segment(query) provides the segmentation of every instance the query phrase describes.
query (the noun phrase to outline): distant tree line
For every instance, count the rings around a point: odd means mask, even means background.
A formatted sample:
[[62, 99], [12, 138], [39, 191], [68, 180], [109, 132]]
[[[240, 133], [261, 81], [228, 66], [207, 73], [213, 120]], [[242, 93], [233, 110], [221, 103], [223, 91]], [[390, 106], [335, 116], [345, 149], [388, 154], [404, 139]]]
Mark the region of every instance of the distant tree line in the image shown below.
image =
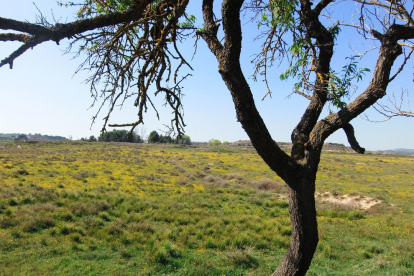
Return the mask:
[[97, 139], [93, 136], [91, 136], [88, 140], [91, 142], [97, 142], [95, 141], [104, 142], [121, 142], [138, 143], [142, 143], [143, 141], [139, 135], [133, 132], [131, 134], [126, 130], [115, 130], [111, 131], [102, 133], [101, 134]]
[[186, 135], [179, 136], [174, 139], [171, 137], [167, 135], [159, 135], [157, 131], [153, 131], [149, 134], [148, 139], [148, 143], [157, 143], [174, 144], [178, 144], [191, 145], [191, 140], [190, 136]]
[[[93, 135], [88, 138], [81, 138], [80, 141], [95, 142], [122, 142], [139, 143], [143, 143], [144, 141], [141, 136], [134, 132], [129, 135], [129, 132], [125, 130], [114, 130], [107, 132], [103, 133], [97, 138]], [[191, 139], [189, 135], [184, 135], [174, 138], [168, 135], [161, 135], [156, 131], [152, 131], [148, 137], [148, 143], [155, 143], [174, 144], [178, 144], [191, 145]]]
[[0, 134], [0, 140], [5, 140], [24, 141], [64, 141], [69, 140], [66, 138], [61, 136], [57, 136], [43, 135], [39, 133], [31, 134], [11, 133], [13, 134]]
[[216, 139], [211, 139], [208, 141], [208, 145], [211, 146], [215, 147], [223, 145], [224, 146], [226, 146], [230, 144], [230, 143], [226, 141], [222, 142], [220, 140]]

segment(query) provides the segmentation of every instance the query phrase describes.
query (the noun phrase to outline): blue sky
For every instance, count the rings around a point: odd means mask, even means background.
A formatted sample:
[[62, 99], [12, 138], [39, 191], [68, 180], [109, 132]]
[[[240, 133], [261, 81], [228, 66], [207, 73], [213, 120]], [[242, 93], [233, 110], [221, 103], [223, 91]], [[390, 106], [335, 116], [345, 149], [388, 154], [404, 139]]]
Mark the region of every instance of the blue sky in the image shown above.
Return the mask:
[[[63, 55], [67, 41], [63, 41], [60, 47], [49, 41], [27, 52], [15, 61], [13, 71], [6, 67], [0, 69], [1, 88], [0, 93], [0, 133], [39, 133], [51, 135], [72, 136], [74, 140], [92, 135], [98, 136], [102, 125], [103, 112], [91, 128], [91, 119], [97, 109], [90, 106], [92, 102], [88, 85], [83, 83], [89, 72], [74, 73], [82, 58], [73, 59], [72, 54]], [[197, 54], [191, 62], [194, 69], [192, 76], [185, 82], [184, 97], [183, 101], [185, 110], [186, 133], [195, 141], [206, 141], [213, 138], [225, 141], [247, 140], [247, 136], [237, 121], [231, 96], [220, 77], [215, 58], [209, 51], [203, 41], [199, 41]], [[297, 95], [287, 98], [291, 91], [293, 81], [283, 82], [279, 80], [280, 70], [274, 69], [271, 75], [273, 97], [261, 100], [267, 89], [261, 81], [254, 82], [249, 78], [250, 85], [254, 94], [257, 106], [275, 140], [283, 142], [290, 142], [290, 135], [307, 105], [307, 100]], [[353, 122], [360, 145], [370, 150], [375, 150], [399, 148], [414, 148], [414, 118], [396, 118], [383, 123], [372, 123], [357, 117]], [[31, 0], [17, 0], [0, 2], [0, 17], [4, 17], [33, 22], [37, 11]], [[245, 26], [242, 57], [242, 63], [247, 77], [253, 73], [251, 61], [253, 53], [257, 52], [259, 43], [251, 43], [257, 31], [256, 26]], [[55, 1], [35, 1], [36, 5], [49, 20], [53, 22], [52, 11], [55, 18], [63, 22], [73, 21], [73, 10], [58, 7]], [[152, 130], [164, 130], [163, 124], [169, 124], [171, 116], [169, 110], [159, 106], [161, 120], [157, 120], [153, 112], [146, 113], [145, 126], [147, 136]], [[404, 73], [391, 84], [388, 93], [399, 92], [403, 88], [413, 92], [413, 64], [411, 60]], [[131, 104], [113, 114], [110, 123], [123, 123], [136, 121], [136, 111]], [[351, 34], [346, 33], [337, 43], [345, 46], [337, 52], [334, 65], [343, 66], [343, 57], [352, 55], [349, 45], [353, 43], [350, 38]], [[18, 47], [19, 43], [2, 43], [0, 50], [1, 59], [7, 56]], [[328, 142], [348, 144], [342, 130], [328, 138]], [[184, 46], [186, 57], [191, 60], [193, 49], [193, 39]], [[371, 55], [363, 65], [367, 67], [375, 63], [375, 55]], [[199, 7], [190, 7], [189, 12], [200, 18]], [[372, 118], [380, 119], [372, 109], [366, 113]], [[360, 83], [360, 89], [364, 88], [368, 83]], [[367, 74], [367, 81], [372, 74]], [[410, 101], [414, 103], [413, 94]]]

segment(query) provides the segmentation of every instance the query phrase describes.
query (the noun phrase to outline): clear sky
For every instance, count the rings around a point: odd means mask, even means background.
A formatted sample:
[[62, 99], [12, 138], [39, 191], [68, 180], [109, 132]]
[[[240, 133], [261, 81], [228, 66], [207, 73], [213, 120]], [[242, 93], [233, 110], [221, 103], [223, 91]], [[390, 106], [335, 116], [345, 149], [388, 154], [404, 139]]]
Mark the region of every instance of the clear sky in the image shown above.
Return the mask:
[[[0, 133], [40, 133], [50, 135], [71, 136], [76, 139], [93, 135], [98, 136], [102, 125], [103, 113], [91, 128], [91, 119], [97, 110], [95, 107], [90, 108], [92, 101], [88, 85], [83, 82], [88, 77], [88, 72], [74, 73], [83, 57], [72, 59], [73, 55], [63, 53], [68, 41], [62, 41], [60, 47], [50, 41], [30, 50], [15, 61], [13, 71], [5, 66], [0, 69]], [[184, 100], [186, 131], [193, 141], [207, 141], [212, 138], [227, 141], [246, 140], [247, 136], [237, 121], [231, 97], [218, 72], [217, 63], [203, 41], [199, 41], [197, 55], [191, 61], [194, 41], [189, 39], [184, 52], [194, 68], [192, 75], [184, 84]], [[286, 98], [291, 92], [293, 82], [283, 82], [279, 80], [280, 71], [275, 70], [271, 75], [273, 97], [261, 100], [267, 89], [261, 81], [254, 82], [249, 78], [251, 88], [254, 94], [257, 106], [275, 140], [282, 142], [289, 142], [291, 132], [301, 117], [307, 104], [307, 99], [296, 95]], [[414, 148], [414, 118], [396, 118], [383, 123], [373, 123], [357, 117], [353, 122], [360, 145], [370, 150], [379, 150], [399, 148]], [[33, 1], [51, 23], [56, 19], [62, 23], [73, 21], [74, 15], [73, 10], [58, 7], [54, 0], [15, 0], [0, 2], [0, 17], [10, 18], [34, 22], [37, 11]], [[253, 53], [257, 52], [259, 44], [252, 42], [258, 29], [253, 25], [244, 25], [242, 62], [247, 78], [253, 73], [251, 61]], [[414, 104], [413, 63], [411, 59], [405, 70], [390, 86], [388, 93], [399, 92], [404, 88], [411, 92], [410, 100]], [[163, 124], [169, 124], [171, 116], [169, 110], [159, 106], [161, 117], [159, 122], [152, 111], [147, 113], [144, 122], [147, 136], [152, 130], [164, 130]], [[136, 120], [136, 111], [131, 104], [114, 113], [110, 123], [128, 123]], [[345, 34], [337, 43], [345, 46], [337, 52], [334, 65], [344, 66], [344, 57], [352, 55], [350, 48], [351, 43], [350, 36]], [[18, 47], [19, 43], [0, 42], [0, 59], [5, 58]], [[339, 131], [328, 138], [327, 142], [348, 144], [343, 131]], [[189, 13], [193, 14], [200, 18], [201, 1], [192, 1], [199, 5], [190, 7]], [[381, 119], [372, 109], [366, 113], [373, 119]], [[364, 66], [375, 64], [375, 55], [371, 55]], [[358, 84], [362, 90], [367, 82]], [[367, 74], [367, 81], [371, 74]]]

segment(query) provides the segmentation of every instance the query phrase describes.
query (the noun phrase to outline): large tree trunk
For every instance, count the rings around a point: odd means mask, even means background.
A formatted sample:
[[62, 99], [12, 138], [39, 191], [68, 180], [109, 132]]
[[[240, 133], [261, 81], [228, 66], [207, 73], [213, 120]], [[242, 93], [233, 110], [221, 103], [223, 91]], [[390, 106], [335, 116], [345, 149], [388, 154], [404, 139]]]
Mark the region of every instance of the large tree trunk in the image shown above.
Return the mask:
[[203, 15], [206, 29], [199, 33], [206, 41], [210, 49], [217, 59], [219, 64], [219, 71], [232, 96], [238, 120], [242, 125], [258, 153], [270, 168], [286, 181], [289, 187], [290, 215], [292, 223], [292, 236], [290, 245], [283, 262], [273, 275], [304, 275], [309, 268], [318, 242], [318, 234], [314, 195], [316, 174], [320, 151], [315, 151], [312, 158], [308, 158], [306, 162], [299, 162], [286, 154], [274, 141], [256, 107], [252, 92], [244, 76], [240, 64], [241, 40], [240, 10], [243, 0], [225, 0], [222, 5], [223, 27], [225, 35], [224, 44], [217, 38], [218, 26], [214, 20], [213, 7], [213, 0], [203, 0]]
[[297, 183], [289, 186], [294, 186], [295, 189], [289, 187], [289, 197], [290, 215], [292, 227], [292, 234], [289, 248], [288, 249], [283, 261], [273, 274], [274, 276], [287, 275], [305, 275], [310, 265], [318, 243], [318, 232], [316, 214], [314, 191], [315, 189], [315, 177], [308, 178], [306, 176]]

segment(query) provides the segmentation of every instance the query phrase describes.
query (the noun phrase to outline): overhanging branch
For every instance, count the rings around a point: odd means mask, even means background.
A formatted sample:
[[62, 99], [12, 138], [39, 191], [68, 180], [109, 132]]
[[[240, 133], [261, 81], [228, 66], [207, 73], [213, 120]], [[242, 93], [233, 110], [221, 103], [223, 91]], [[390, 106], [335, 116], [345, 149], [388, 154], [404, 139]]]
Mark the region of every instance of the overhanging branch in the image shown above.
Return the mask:
[[9, 30], [26, 33], [27, 35], [8, 33], [2, 34], [0, 37], [0, 41], [19, 41], [24, 42], [24, 45], [20, 47], [9, 56], [0, 62], [0, 67], [9, 64], [11, 69], [15, 59], [24, 53], [27, 49], [32, 48], [46, 41], [54, 41], [59, 45], [59, 41], [65, 38], [71, 38], [76, 35], [92, 30], [127, 22], [141, 19], [148, 4], [152, 2], [151, 0], [141, 0], [136, 2], [132, 8], [124, 12], [116, 12], [98, 16], [91, 18], [79, 20], [70, 23], [64, 24], [57, 23], [53, 26], [49, 28], [36, 24], [0, 17], [0, 30]]
[[354, 130], [353, 126], [349, 123], [348, 123], [344, 125], [343, 128], [344, 131], [347, 136], [348, 141], [350, 144], [352, 149], [356, 151], [357, 153], [364, 154], [366, 149], [361, 147], [356, 139]]
[[29, 37], [29, 36], [21, 34], [9, 33], [5, 33], [7, 34], [0, 34], [0, 41], [6, 42], [11, 41], [19, 41], [25, 43], [28, 41]]

